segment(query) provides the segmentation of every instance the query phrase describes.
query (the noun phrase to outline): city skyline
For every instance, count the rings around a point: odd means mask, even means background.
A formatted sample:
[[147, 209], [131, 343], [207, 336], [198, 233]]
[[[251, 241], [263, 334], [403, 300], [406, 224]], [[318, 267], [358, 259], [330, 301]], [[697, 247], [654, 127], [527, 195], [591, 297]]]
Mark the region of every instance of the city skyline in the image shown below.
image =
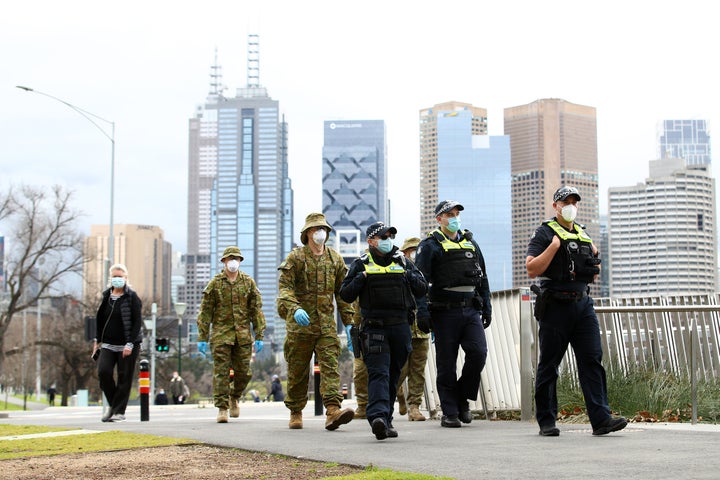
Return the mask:
[[[288, 20], [302, 15], [303, 7], [288, 2], [280, 19], [268, 7], [209, 1], [200, 11], [161, 1], [149, 6], [130, 1], [109, 20], [94, 2], [74, 2], [69, 6], [40, 1], [11, 6], [0, 21], [0, 56], [7, 67], [0, 75], [0, 99], [4, 106], [0, 145], [3, 173], [0, 189], [21, 181], [32, 184], [64, 183], [77, 192], [76, 207], [88, 213], [82, 233], [89, 234], [89, 225], [108, 223], [110, 144], [87, 121], [61, 104], [14, 88], [18, 84], [46, 92], [116, 123], [117, 146], [115, 223], [159, 225], [175, 250], [186, 251], [187, 120], [208, 91], [208, 75], [216, 47], [229, 94], [245, 84], [247, 34], [260, 34], [261, 85], [282, 102], [282, 111], [290, 127], [288, 152], [290, 177], [296, 190], [293, 240], [298, 241], [302, 219], [310, 211], [320, 211], [323, 121], [334, 119], [371, 118], [386, 121], [388, 144], [388, 184], [392, 221], [404, 232], [419, 231], [419, 204], [405, 200], [419, 197], [418, 109], [453, 100], [488, 108], [489, 135], [502, 135], [502, 109], [544, 98], [556, 98], [597, 108], [600, 211], [606, 212], [608, 187], [634, 185], [648, 177], [648, 161], [656, 157], [655, 129], [658, 120], [674, 118], [717, 120], [719, 107], [710, 95], [718, 73], [701, 48], [687, 49], [680, 40], [659, 48], [658, 40], [671, 30], [676, 38], [693, 38], [693, 45], [711, 45], [709, 16], [692, 16], [693, 22], [682, 20], [703, 3], [691, 1], [678, 12], [662, 1], [650, 10], [626, 4], [621, 18], [608, 3], [590, 25], [581, 7], [569, 1], [540, 6], [530, 2], [509, 2], [505, 5], [480, 6], [464, 1], [438, 11], [419, 1], [412, 12], [371, 1], [359, 12], [328, 2], [318, 2], [318, 15], [294, 27]], [[693, 72], [658, 71], [649, 67], [681, 53]], [[515, 38], [489, 43], [479, 56], [472, 45], [498, 37], [511, 27]], [[249, 25], [237, 25], [231, 13], [241, 11]], [[174, 22], [164, 20], [168, 9], [173, 8]], [[398, 21], [404, 22], [403, 34], [398, 37]], [[351, 26], [358, 35], [342, 35]], [[383, 5], [383, 16], [375, 13]]]

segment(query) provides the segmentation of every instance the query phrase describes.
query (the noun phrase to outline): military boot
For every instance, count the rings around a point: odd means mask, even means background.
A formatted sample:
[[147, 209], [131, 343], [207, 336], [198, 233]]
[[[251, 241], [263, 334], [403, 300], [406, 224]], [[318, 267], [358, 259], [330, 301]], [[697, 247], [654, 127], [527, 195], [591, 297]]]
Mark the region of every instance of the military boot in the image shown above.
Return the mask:
[[341, 409], [335, 405], [331, 405], [327, 407], [325, 428], [328, 430], [333, 430], [337, 429], [340, 425], [349, 423], [354, 417], [354, 412], [351, 408]]
[[405, 397], [404, 392], [401, 392], [397, 397], [398, 402], [399, 406], [399, 410], [398, 411], [400, 415], [405, 415], [407, 412], [407, 406]]
[[354, 418], [361, 419], [365, 419], [366, 417], [366, 405], [364, 404], [361, 405], [359, 404], [354, 413]]
[[408, 416], [410, 421], [425, 421], [426, 417], [420, 412], [419, 407], [418, 405], [412, 405], [412, 403], [409, 407]]
[[230, 406], [229, 413], [230, 417], [236, 418], [239, 417], [240, 411], [238, 402], [238, 398], [232, 397], [230, 399]]
[[227, 423], [228, 421], [228, 410], [225, 408], [219, 408], [219, 411], [216, 419], [217, 423]]
[[292, 411], [290, 417], [289, 428], [292, 429], [303, 429], [302, 412], [300, 411]]

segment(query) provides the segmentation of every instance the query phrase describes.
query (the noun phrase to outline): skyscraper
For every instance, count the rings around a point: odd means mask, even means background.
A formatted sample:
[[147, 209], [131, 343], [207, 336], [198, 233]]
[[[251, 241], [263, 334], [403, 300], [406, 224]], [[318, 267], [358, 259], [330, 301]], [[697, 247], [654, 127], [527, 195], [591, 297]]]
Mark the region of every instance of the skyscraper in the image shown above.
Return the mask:
[[287, 125], [280, 115], [279, 102], [272, 99], [259, 83], [258, 35], [249, 35], [247, 87], [237, 89], [235, 97], [227, 97], [221, 92], [219, 66], [213, 67], [210, 94], [204, 106], [190, 122], [188, 254], [186, 258], [186, 285], [178, 292], [188, 305], [188, 318], [196, 317], [204, 286], [221, 267], [218, 260], [226, 246], [238, 245], [244, 258], [240, 268], [253, 277], [263, 298], [263, 312], [268, 323], [267, 336], [281, 349], [285, 334], [284, 319], [276, 319], [274, 300], [277, 295], [277, 267], [290, 250], [292, 238], [292, 192], [287, 163]]
[[[541, 99], [529, 104], [506, 108], [504, 112], [504, 134], [509, 135], [512, 160], [512, 233], [513, 283], [516, 288], [530, 284], [525, 265], [528, 241], [541, 222], [555, 215], [551, 207], [553, 192], [562, 185], [571, 185], [578, 188], [582, 197], [577, 222], [585, 225], [589, 235], [596, 241], [600, 241], [596, 111], [594, 107], [579, 105], [559, 99]], [[600, 291], [596, 284], [592, 289]]]
[[650, 162], [650, 176], [645, 183], [627, 187], [613, 187], [609, 189], [609, 252], [611, 261], [610, 276], [610, 292], [612, 297], [712, 294], [717, 291], [717, 272], [715, 188], [709, 165], [686, 165], [683, 159], [664, 158]]
[[450, 199], [460, 202], [465, 208], [461, 214], [462, 227], [471, 230], [483, 253], [491, 290], [501, 290], [510, 288], [512, 284], [510, 219], [511, 213], [510, 180], [510, 139], [506, 136], [487, 136], [487, 123], [485, 109], [458, 102], [447, 102], [420, 111], [421, 225], [421, 238], [438, 226], [434, 210], [440, 200]]
[[324, 122], [324, 135], [322, 181], [323, 196], [322, 209], [329, 224], [333, 226], [336, 235], [335, 245], [348, 263], [358, 256], [364, 249], [365, 233], [368, 226], [376, 221], [390, 222], [387, 193], [386, 137], [385, 123], [381, 120], [336, 120]]
[[[117, 262], [125, 265], [128, 269], [128, 283], [138, 294], [148, 311], [151, 304], [156, 302], [159, 315], [172, 315], [171, 288], [172, 248], [169, 242], [164, 240], [164, 231], [157, 226], [129, 224], [115, 224], [113, 230], [115, 238], [114, 256]], [[84, 239], [84, 255], [90, 260], [83, 265], [83, 296], [88, 301], [94, 301], [98, 299], [101, 292], [106, 288], [107, 270], [109, 266], [106, 261], [107, 255], [107, 240], [109, 233], [109, 225], [92, 225], [90, 235]]]
[[706, 120], [688, 120], [663, 120], [660, 124], [658, 130], [658, 159], [667, 158], [683, 158], [688, 166], [695, 165], [711, 165], [711, 150], [709, 130]]

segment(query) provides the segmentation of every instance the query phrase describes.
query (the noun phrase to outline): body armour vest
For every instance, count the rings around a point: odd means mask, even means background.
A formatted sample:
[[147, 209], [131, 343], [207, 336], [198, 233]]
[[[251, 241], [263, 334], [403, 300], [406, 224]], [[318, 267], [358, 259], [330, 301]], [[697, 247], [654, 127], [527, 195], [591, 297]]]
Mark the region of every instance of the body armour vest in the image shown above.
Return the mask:
[[543, 275], [555, 281], [578, 281], [586, 283], [593, 283], [595, 275], [599, 273], [599, 268], [600, 260], [593, 255], [592, 248], [592, 240], [580, 225], [574, 224], [574, 232], [566, 231], [555, 219], [543, 223], [548, 226], [557, 234], [561, 241], [561, 246], [558, 251], [561, 261], [557, 262], [555, 257]]
[[412, 307], [411, 295], [405, 281], [405, 270], [404, 266], [394, 261], [387, 266], [383, 267], [375, 263], [370, 253], [366, 253], [362, 258], [367, 276], [367, 282], [359, 297], [360, 306], [365, 309], [398, 310], [405, 310]]
[[450, 241], [439, 228], [432, 232], [432, 236], [439, 242], [443, 249], [442, 259], [437, 265], [433, 265], [432, 283], [434, 288], [440, 289], [467, 286], [480, 286], [484, 273], [479, 262], [479, 256], [473, 243], [468, 236], [469, 232], [465, 230], [459, 242]]

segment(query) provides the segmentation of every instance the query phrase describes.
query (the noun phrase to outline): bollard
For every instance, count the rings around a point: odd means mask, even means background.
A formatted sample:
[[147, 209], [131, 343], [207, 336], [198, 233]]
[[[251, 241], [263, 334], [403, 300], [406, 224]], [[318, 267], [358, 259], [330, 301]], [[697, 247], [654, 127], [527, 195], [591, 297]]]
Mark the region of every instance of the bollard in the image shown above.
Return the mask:
[[149, 363], [147, 359], [142, 359], [139, 363], [139, 382], [140, 404], [140, 421], [149, 421], [149, 404], [150, 380]]
[[317, 354], [315, 354], [314, 367], [313, 369], [314, 375], [315, 405], [315, 415], [318, 416], [323, 414], [323, 406], [322, 397], [320, 391], [320, 384], [321, 380], [320, 369], [317, 358]]

